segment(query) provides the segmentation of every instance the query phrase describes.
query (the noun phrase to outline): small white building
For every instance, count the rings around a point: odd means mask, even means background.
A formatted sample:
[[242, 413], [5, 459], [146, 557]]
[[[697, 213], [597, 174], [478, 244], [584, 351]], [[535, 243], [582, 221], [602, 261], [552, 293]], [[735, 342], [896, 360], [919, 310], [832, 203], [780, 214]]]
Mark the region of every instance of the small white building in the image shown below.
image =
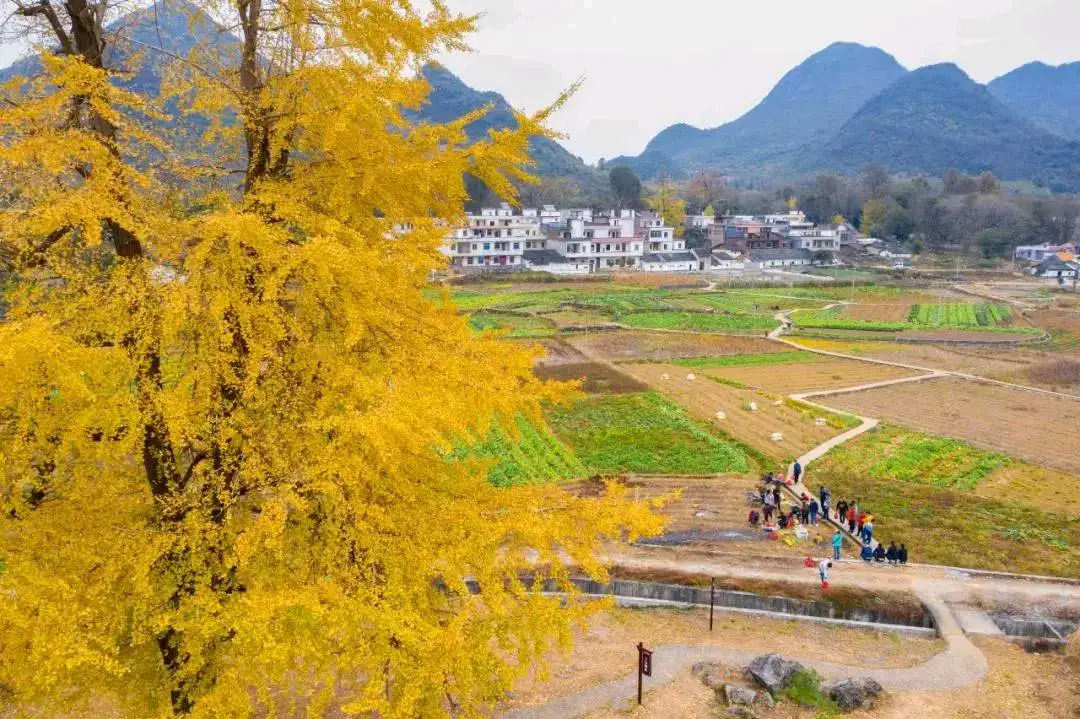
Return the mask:
[[743, 270], [746, 266], [745, 258], [739, 253], [718, 249], [712, 252], [710, 256], [710, 268], [716, 270]]
[[717, 223], [716, 217], [713, 215], [690, 215], [686, 216], [684, 224], [685, 228], [693, 228], [706, 230], [709, 227]]
[[804, 249], [813, 252], [823, 251], [837, 254], [840, 250], [841, 241], [840, 232], [835, 229], [810, 227], [812, 228], [793, 228], [789, 230], [788, 235], [791, 240], [793, 249]]
[[1040, 245], [1018, 246], [1015, 250], [1014, 259], [1035, 262], [1041, 262], [1048, 257], [1063, 252], [1071, 254], [1076, 254], [1077, 248], [1075, 244], [1071, 243], [1067, 243], [1060, 245], [1052, 245], [1045, 243]]
[[524, 257], [526, 268], [533, 271], [539, 271], [562, 275], [585, 275], [590, 273], [590, 265], [588, 261], [579, 259], [570, 259], [553, 250], [525, 250]]
[[748, 253], [748, 261], [750, 266], [756, 269], [771, 269], [807, 266], [812, 265], [811, 252], [801, 249], [765, 249], [763, 250], [753, 250]]
[[673, 252], [647, 253], [643, 255], [641, 262], [642, 269], [647, 272], [685, 272], [689, 273], [701, 271], [701, 261], [695, 252], [687, 250]]
[[480, 214], [467, 214], [465, 226], [451, 228], [442, 250], [449, 258], [451, 266], [458, 271], [504, 271], [524, 269], [523, 254], [528, 243], [544, 240], [537, 211], [533, 211], [529, 214], [517, 214], [506, 202], [497, 208], [482, 208]]

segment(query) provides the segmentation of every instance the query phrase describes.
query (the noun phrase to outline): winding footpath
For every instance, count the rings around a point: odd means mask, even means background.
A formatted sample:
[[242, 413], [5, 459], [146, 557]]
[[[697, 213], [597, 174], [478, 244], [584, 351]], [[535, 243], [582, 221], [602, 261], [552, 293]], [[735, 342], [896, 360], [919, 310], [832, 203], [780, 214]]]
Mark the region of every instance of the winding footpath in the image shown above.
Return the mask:
[[[945, 599], [970, 583], [973, 575], [947, 568], [925, 567], [927, 571], [939, 573], [912, 579], [910, 587], [933, 616], [940, 637], [946, 641], [947, 649], [922, 664], [908, 668], [867, 668], [800, 656], [796, 650], [785, 655], [815, 669], [827, 680], [853, 676], [873, 678], [890, 691], [952, 691], [972, 686], [982, 680], [988, 672], [988, 663], [984, 655], [968, 638]], [[900, 368], [923, 373], [915, 376], [823, 391], [791, 394], [790, 399], [825, 411], [857, 417], [861, 422], [858, 426], [828, 440], [798, 458], [804, 469], [836, 447], [860, 436], [878, 426], [879, 419], [835, 409], [811, 399], [856, 392], [887, 386], [950, 377], [993, 384], [1024, 391], [1076, 400], [1077, 396], [1000, 381], [965, 373], [850, 355], [805, 347], [782, 337], [792, 324], [790, 310], [776, 314], [779, 326], [768, 334], [768, 338], [796, 349], [821, 355]], [[520, 708], [501, 714], [506, 719], [564, 719], [602, 708], [626, 709], [636, 691], [637, 673], [630, 674], [536, 706]], [[717, 662], [737, 666], [747, 665], [759, 652], [699, 645], [671, 644], [654, 647], [653, 676], [643, 678], [645, 691], [670, 683], [681, 671], [698, 662]], [[647, 560], [635, 562], [631, 556], [622, 556], [620, 562], [644, 566], [673, 565], [682, 570], [704, 572], [717, 576], [725, 574], [763, 576], [764, 572], [737, 567], [728, 562], [694, 562], [676, 558], [658, 562]], [[800, 482], [786, 488], [795, 497], [816, 494]], [[1023, 586], [1024, 578], [1002, 574], [1000, 580], [990, 579], [985, 581]], [[1064, 591], [1080, 596], [1080, 591], [1065, 590], [1048, 584], [1042, 591], [1049, 593]], [[852, 542], [860, 543], [856, 537], [840, 527]], [[790, 574], [785, 571], [776, 576], [790, 579]]]

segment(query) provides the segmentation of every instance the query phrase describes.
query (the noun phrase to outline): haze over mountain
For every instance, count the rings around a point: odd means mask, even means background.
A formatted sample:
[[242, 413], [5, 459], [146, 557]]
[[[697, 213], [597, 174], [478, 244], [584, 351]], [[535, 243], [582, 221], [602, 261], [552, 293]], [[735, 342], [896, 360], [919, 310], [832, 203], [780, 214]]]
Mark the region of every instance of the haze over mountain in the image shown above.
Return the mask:
[[974, 82], [955, 64], [941, 64], [914, 70], [870, 100], [830, 139], [816, 151], [808, 147], [795, 166], [806, 171], [827, 169], [851, 172], [870, 164], [881, 163], [894, 172], [927, 173], [940, 176], [952, 167], [973, 175], [986, 170], [1005, 180], [1030, 179], [1052, 188], [1075, 187], [1080, 179], [1080, 147], [1035, 126], [997, 101], [987, 88]]
[[815, 54], [788, 73], [755, 108], [733, 122], [707, 131], [677, 124], [659, 133], [640, 156], [613, 160], [627, 163], [647, 179], [661, 175], [686, 176], [703, 166], [749, 179], [786, 179], [823, 170], [850, 172], [871, 163], [881, 163], [894, 172], [940, 174], [952, 167], [972, 173], [989, 170], [1006, 180], [1031, 180], [1057, 190], [1080, 189], [1080, 150], [1071, 140], [1080, 139], [1080, 63], [1053, 68], [1035, 62], [1002, 77], [987, 87], [977, 84], [955, 65], [935, 65], [907, 73], [887, 52], [851, 43], [836, 43]]
[[[467, 129], [471, 139], [476, 140], [483, 138], [490, 129], [499, 129], [517, 126], [511, 107], [502, 95], [495, 92], [481, 92], [467, 86], [458, 77], [441, 65], [430, 64], [423, 69], [423, 74], [432, 89], [425, 103], [417, 113], [410, 113], [415, 120], [442, 123], [454, 120], [476, 109], [490, 104], [492, 108], [484, 117], [470, 124]], [[542, 177], [566, 177], [575, 181], [585, 190], [595, 190], [607, 184], [606, 175], [587, 165], [556, 142], [545, 137], [533, 137], [530, 144], [535, 166], [532, 171]]]
[[[703, 130], [683, 124], [674, 125], [659, 133], [647, 146], [642, 156], [627, 162], [648, 177], [660, 171], [685, 171], [697, 166], [720, 167], [731, 170], [749, 167], [760, 169], [785, 164], [790, 154], [808, 143], [825, 140], [868, 100], [907, 71], [891, 56], [880, 49], [852, 43], [834, 43], [789, 71], [757, 106], [736, 120], [715, 128]], [[629, 160], [620, 157], [613, 163]]]
[[1045, 130], [1069, 139], [1080, 141], [1080, 61], [1054, 67], [1041, 62], [1031, 62], [992, 81], [987, 86], [991, 93], [1006, 106]]
[[[239, 40], [217, 24], [197, 7], [178, 0], [171, 0], [129, 13], [108, 26], [113, 36], [107, 48], [109, 59], [135, 72], [131, 77], [118, 81], [123, 87], [153, 97], [160, 93], [164, 65], [170, 58], [154, 51], [146, 51], [142, 62], [136, 65], [130, 60], [133, 52], [156, 46], [176, 56], [185, 56], [193, 49], [200, 46], [225, 57], [235, 56], [240, 50]], [[510, 127], [515, 124], [511, 107], [499, 93], [479, 92], [467, 86], [451, 72], [440, 66], [430, 65], [422, 70], [432, 89], [428, 100], [418, 113], [410, 113], [416, 121], [447, 122], [488, 104], [493, 106], [488, 115], [468, 126], [469, 135], [474, 140], [482, 138], [489, 129]], [[530, 145], [536, 165], [532, 170], [543, 177], [568, 177], [588, 191], [607, 185], [606, 174], [586, 165], [559, 144], [547, 138], [535, 137]], [[31, 76], [41, 72], [40, 59], [34, 55], [25, 57], [0, 70], [0, 82], [19, 76]], [[189, 127], [196, 136], [206, 124], [197, 121]], [[177, 111], [174, 105], [170, 109], [174, 115]]]

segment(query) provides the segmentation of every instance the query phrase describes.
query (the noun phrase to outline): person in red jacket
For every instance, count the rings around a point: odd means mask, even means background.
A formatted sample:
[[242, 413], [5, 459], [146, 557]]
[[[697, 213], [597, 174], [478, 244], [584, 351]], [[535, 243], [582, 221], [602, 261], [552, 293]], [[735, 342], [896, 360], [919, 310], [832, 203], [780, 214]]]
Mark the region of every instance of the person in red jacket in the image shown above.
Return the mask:
[[856, 528], [857, 512], [856, 506], [853, 504], [848, 508], [846, 520], [848, 524], [849, 532], [854, 533]]

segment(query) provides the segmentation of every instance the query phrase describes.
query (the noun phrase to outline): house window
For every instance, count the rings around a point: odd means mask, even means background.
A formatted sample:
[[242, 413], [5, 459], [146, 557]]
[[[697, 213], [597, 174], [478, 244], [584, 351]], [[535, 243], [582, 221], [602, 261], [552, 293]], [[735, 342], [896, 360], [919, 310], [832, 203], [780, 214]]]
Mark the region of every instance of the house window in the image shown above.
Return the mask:
[[516, 249], [520, 249], [520, 243], [518, 242], [514, 242], [513, 245], [513, 249], [518, 250]]
[[491, 249], [491, 243], [485, 243], [483, 244], [483, 248], [486, 252], [487, 251]]

